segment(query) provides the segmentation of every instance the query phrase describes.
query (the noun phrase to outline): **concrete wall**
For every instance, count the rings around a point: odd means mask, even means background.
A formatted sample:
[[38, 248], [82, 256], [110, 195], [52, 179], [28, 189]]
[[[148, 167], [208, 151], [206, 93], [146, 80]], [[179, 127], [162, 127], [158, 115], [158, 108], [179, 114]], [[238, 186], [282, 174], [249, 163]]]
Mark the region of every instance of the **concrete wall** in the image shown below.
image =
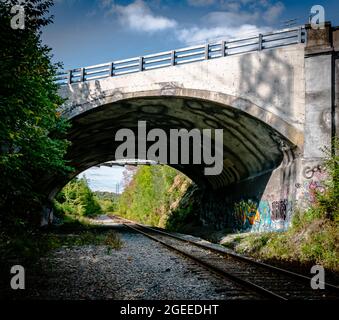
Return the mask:
[[335, 61], [335, 117], [334, 115], [335, 123], [335, 134], [338, 138], [339, 134], [339, 56], [337, 52], [337, 57]]
[[305, 58], [305, 84], [306, 90], [305, 94], [306, 98], [305, 105], [305, 122], [304, 131], [305, 143], [303, 156], [305, 160], [318, 158], [322, 158], [324, 155], [321, 149], [322, 147], [331, 145], [332, 119], [332, 93], [332, 56], [329, 54], [325, 55], [313, 55]]
[[250, 231], [254, 232], [263, 231], [279, 231], [286, 230], [290, 224], [293, 211], [295, 204], [295, 183], [296, 165], [292, 164], [289, 166], [283, 166], [271, 172], [266, 173], [260, 176], [243, 181], [212, 193], [208, 190], [204, 190], [201, 202], [194, 210], [200, 210], [199, 216], [202, 223], [207, 226], [221, 229], [226, 227], [236, 231]]
[[323, 166], [323, 161], [326, 154], [325, 149], [331, 151], [332, 140], [335, 135], [336, 129], [336, 118], [338, 118], [338, 112], [335, 106], [335, 78], [337, 77], [335, 69], [336, 44], [331, 40], [337, 38], [337, 36], [332, 36], [332, 30], [330, 24], [326, 24], [326, 28], [322, 30], [309, 30], [308, 35], [309, 40], [305, 50], [305, 119], [304, 134], [305, 144], [304, 151], [300, 160], [300, 167], [298, 171], [297, 188], [297, 198], [301, 207], [306, 207], [315, 201], [315, 196], [316, 192], [324, 190], [324, 181], [326, 178], [326, 173]]
[[334, 117], [335, 127], [335, 131], [334, 135], [339, 136], [339, 28], [335, 28], [337, 30], [333, 31], [333, 47], [335, 51], [335, 56], [334, 60], [335, 68], [335, 73], [334, 77], [335, 81], [334, 87], [335, 85], [335, 106], [334, 110], [335, 114]]
[[[73, 117], [85, 111], [110, 103], [130, 98], [151, 95], [171, 96], [179, 94], [185, 95], [185, 89], [189, 89], [208, 93], [207, 99], [214, 101], [219, 101], [219, 94], [225, 94], [228, 98], [228, 103], [255, 116], [264, 116], [263, 121], [271, 125], [281, 133], [290, 138], [292, 142], [301, 147], [303, 146], [302, 134], [297, 134], [303, 131], [305, 89], [304, 84], [304, 44], [281, 48], [238, 55], [187, 64], [142, 72], [100, 80], [60, 87], [60, 94], [69, 100], [65, 103], [63, 110], [69, 117]], [[283, 125], [276, 125], [276, 118], [281, 119], [295, 129], [291, 135]], [[266, 112], [259, 114], [258, 108]], [[255, 105], [257, 110], [252, 110]]]

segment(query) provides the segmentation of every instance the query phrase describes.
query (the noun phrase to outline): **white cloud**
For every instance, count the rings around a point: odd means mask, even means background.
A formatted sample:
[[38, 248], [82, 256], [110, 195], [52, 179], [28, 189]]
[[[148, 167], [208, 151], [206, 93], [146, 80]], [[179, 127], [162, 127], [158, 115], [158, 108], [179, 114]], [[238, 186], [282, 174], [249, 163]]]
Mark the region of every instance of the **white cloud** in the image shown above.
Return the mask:
[[85, 176], [88, 181], [89, 187], [94, 191], [100, 191], [117, 192], [117, 185], [119, 185], [120, 193], [123, 188], [123, 171], [126, 169], [123, 167], [108, 167], [102, 166], [100, 167], [93, 167], [81, 173], [78, 177], [80, 178]]
[[276, 21], [284, 9], [283, 3], [279, 2], [272, 2], [268, 0], [262, 0], [258, 1], [250, 0], [239, 0], [238, 2], [222, 0], [218, 0], [221, 7], [227, 10], [210, 12], [201, 19], [201, 23], [193, 25], [192, 26], [176, 30], [177, 36], [180, 41], [188, 44], [221, 38], [228, 39], [250, 36], [269, 31], [272, 29], [268, 26], [272, 23]]
[[161, 31], [172, 28], [176, 27], [177, 23], [174, 19], [170, 19], [166, 17], [159, 15], [155, 15], [143, 0], [137, 0], [130, 4], [125, 6], [119, 5], [113, 5], [111, 12], [117, 15], [119, 20], [122, 25], [132, 30], [139, 31], [150, 32]]
[[271, 23], [275, 21], [281, 14], [285, 8], [283, 3], [279, 2], [276, 3], [272, 5], [267, 8], [266, 12], [264, 12], [263, 17], [268, 23]]
[[248, 36], [255, 35], [270, 30], [266, 27], [260, 28], [254, 25], [244, 24], [238, 27], [226, 27], [218, 26], [220, 27], [203, 28], [195, 27], [182, 29], [177, 31], [178, 39], [186, 44], [190, 44], [214, 40], [221, 38], [226, 39], [231, 39]]
[[242, 12], [220, 11], [216, 11], [218, 12], [212, 12], [206, 15], [204, 19], [207, 23], [208, 24], [214, 26], [228, 26], [226, 27], [239, 26], [245, 24], [255, 24], [258, 19], [260, 16], [258, 12], [254, 13]]
[[235, 11], [239, 10], [241, 6], [241, 2], [237, 1], [221, 0], [220, 3], [220, 8], [226, 10]]
[[253, 35], [270, 30], [267, 26], [258, 27], [264, 23], [270, 24], [275, 21], [284, 10], [284, 6], [282, 2], [272, 2], [269, 0], [258, 0], [260, 1], [248, 0], [229, 1], [227, 0], [187, 0], [187, 3], [193, 6], [205, 6], [217, 4], [226, 11], [214, 11], [209, 13], [202, 18], [200, 23], [185, 27], [181, 25], [174, 19], [155, 13], [144, 0], [136, 0], [130, 4], [124, 5], [115, 4], [113, 0], [99, 0], [102, 7], [111, 7], [110, 13], [115, 15], [124, 28], [134, 31], [147, 32], [151, 33], [170, 29], [174, 32], [180, 42], [188, 44], [210, 40], [222, 37], [226, 39], [235, 38]]

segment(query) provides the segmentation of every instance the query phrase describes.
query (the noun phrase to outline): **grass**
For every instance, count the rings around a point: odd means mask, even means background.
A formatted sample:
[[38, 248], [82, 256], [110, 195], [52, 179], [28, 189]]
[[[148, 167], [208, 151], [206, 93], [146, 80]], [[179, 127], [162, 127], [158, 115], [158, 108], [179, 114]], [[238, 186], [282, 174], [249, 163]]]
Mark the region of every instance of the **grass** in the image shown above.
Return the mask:
[[71, 215], [65, 215], [63, 220], [63, 224], [59, 226], [52, 228], [50, 233], [47, 234], [50, 239], [56, 243], [57, 247], [66, 246], [70, 247], [73, 246], [96, 245], [104, 245], [108, 246], [112, 249], [120, 249], [122, 246], [122, 242], [118, 233], [113, 230], [107, 230], [107, 228], [93, 224], [88, 218], [84, 217], [75, 217]]
[[119, 236], [115, 231], [111, 230], [102, 230], [98, 229], [89, 230], [83, 231], [78, 231], [77, 233], [69, 234], [60, 234], [52, 233], [48, 235], [50, 241], [54, 243], [53, 248], [63, 247], [81, 246], [90, 245], [103, 245], [108, 246], [112, 249], [120, 250], [122, 246], [122, 242]]
[[107, 255], [111, 254], [113, 250], [118, 250], [122, 248], [123, 243], [118, 233], [113, 230], [100, 226], [90, 225], [87, 220], [78, 220], [71, 217], [67, 217], [63, 225], [49, 229], [42, 230], [29, 228], [25, 223], [19, 229], [17, 225], [0, 229], [0, 296], [12, 297], [13, 291], [9, 289], [10, 274], [9, 271], [13, 265], [20, 264], [30, 273], [35, 273], [39, 274], [39, 258], [48, 257], [53, 251], [59, 248], [70, 248], [90, 245], [93, 246], [104, 246]]
[[296, 213], [289, 230], [285, 232], [270, 232], [257, 234], [251, 233], [235, 238], [230, 238], [223, 243], [224, 246], [234, 250], [238, 253], [249, 255], [262, 260], [271, 261], [287, 262], [304, 265], [309, 265], [320, 264], [330, 271], [339, 272], [339, 230], [337, 222], [326, 218], [310, 217], [314, 214], [308, 212]]
[[107, 246], [108, 250], [119, 250], [123, 244], [118, 234], [113, 230], [109, 230], [106, 228], [92, 225], [85, 219], [77, 219], [67, 216], [63, 225], [42, 231], [35, 229], [31, 229], [24, 225], [20, 228], [17, 227], [13, 228], [10, 227], [0, 232], [0, 266], [6, 267], [8, 265], [12, 265], [16, 261], [26, 265], [30, 265], [53, 250], [63, 247], [67, 247], [91, 245], [100, 245]]

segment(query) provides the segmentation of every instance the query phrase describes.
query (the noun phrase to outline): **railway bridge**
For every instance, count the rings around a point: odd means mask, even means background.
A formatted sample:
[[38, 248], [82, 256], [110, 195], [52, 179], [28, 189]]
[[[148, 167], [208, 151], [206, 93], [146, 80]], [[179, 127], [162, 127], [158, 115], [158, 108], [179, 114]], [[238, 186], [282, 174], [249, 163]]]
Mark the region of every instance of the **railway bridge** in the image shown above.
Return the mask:
[[[68, 179], [93, 166], [109, 161], [114, 161], [117, 144], [114, 140], [114, 133], [122, 127], [136, 131], [138, 121], [147, 121], [148, 129], [159, 128], [166, 130], [173, 128], [223, 129], [223, 171], [218, 175], [205, 175], [202, 165], [191, 164], [173, 165], [205, 190], [205, 208], [201, 221], [208, 223], [210, 218], [219, 225], [238, 224], [239, 229], [266, 230], [287, 229], [294, 204], [304, 205], [314, 200], [314, 190], [322, 188], [321, 181], [323, 177], [322, 161], [324, 157], [323, 147], [331, 147], [331, 140], [338, 131], [338, 65], [339, 31], [327, 23], [324, 29], [313, 29], [308, 25], [259, 35], [243, 39], [217, 42], [71, 70], [59, 75], [56, 80], [60, 85], [59, 94], [67, 99], [60, 111], [73, 123], [68, 137], [72, 144], [67, 156], [76, 170]], [[68, 181], [59, 177], [49, 177], [42, 183], [50, 199]]]

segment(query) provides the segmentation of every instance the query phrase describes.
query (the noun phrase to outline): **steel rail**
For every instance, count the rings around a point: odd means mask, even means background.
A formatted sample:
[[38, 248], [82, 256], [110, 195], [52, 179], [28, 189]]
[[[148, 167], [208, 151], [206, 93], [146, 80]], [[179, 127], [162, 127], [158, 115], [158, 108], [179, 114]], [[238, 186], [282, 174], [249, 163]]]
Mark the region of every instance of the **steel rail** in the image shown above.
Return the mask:
[[[165, 235], [181, 241], [190, 243], [202, 248], [211, 250], [216, 253], [221, 254], [225, 256], [230, 256], [236, 259], [252, 264], [282, 273], [287, 274], [285, 275], [291, 276], [304, 282], [306, 279], [309, 283], [311, 280], [311, 278], [301, 274], [288, 270], [281, 268], [268, 264], [251, 259], [234, 253], [228, 252], [206, 245], [199, 243], [186, 239], [180, 237], [151, 227], [146, 226], [142, 226], [142, 227]], [[335, 285], [320, 281], [318, 282], [326, 285], [324, 286], [333, 290], [339, 292], [339, 287]]]
[[[242, 279], [226, 271], [204, 261], [175, 247], [170, 245], [163, 241], [154, 237], [143, 231], [124, 223], [123, 225], [139, 233], [140, 233], [154, 241], [159, 243], [173, 251], [174, 251], [194, 261], [209, 270], [212, 271], [220, 276], [225, 277], [231, 280], [236, 283], [248, 288], [267, 297], [273, 298], [278, 300], [287, 301], [288, 299], [282, 296], [260, 286], [254, 283], [247, 280]], [[143, 226], [138, 225], [139, 227], [144, 228]]]
[[[312, 279], [309, 277], [289, 270], [278, 267], [262, 262], [260, 262], [238, 254], [230, 252], [227, 252], [217, 248], [192, 241], [158, 229], [151, 227], [138, 224], [130, 220], [124, 218], [118, 217], [118, 219], [125, 220], [146, 229], [152, 230], [153, 231], [183, 242], [187, 242], [188, 243], [204, 249], [207, 249], [224, 256], [229, 256], [238, 260], [262, 267], [266, 269], [287, 275], [304, 282], [306, 281], [310, 283]], [[327, 288], [333, 291], [339, 292], [339, 287], [333, 284], [329, 283], [320, 281]]]

